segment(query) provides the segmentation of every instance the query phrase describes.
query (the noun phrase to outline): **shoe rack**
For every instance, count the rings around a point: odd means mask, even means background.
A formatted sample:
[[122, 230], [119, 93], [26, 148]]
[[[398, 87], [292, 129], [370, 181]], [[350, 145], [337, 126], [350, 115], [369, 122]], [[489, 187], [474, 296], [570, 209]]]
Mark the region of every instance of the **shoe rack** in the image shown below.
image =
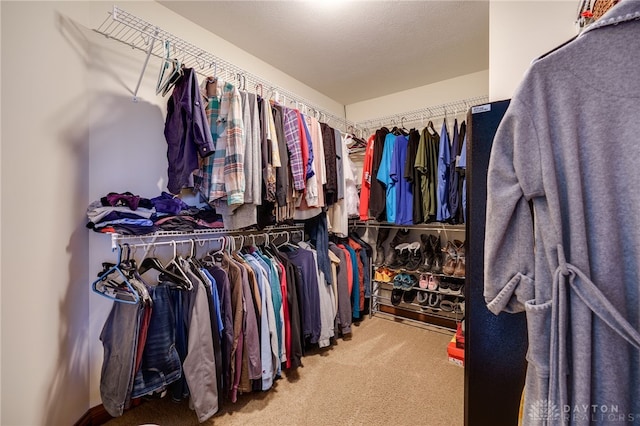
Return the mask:
[[426, 325], [455, 330], [458, 324], [465, 316], [466, 255], [465, 240], [465, 226], [437, 223], [403, 226], [368, 221], [358, 222], [354, 226], [377, 229], [377, 236], [372, 263], [372, 280], [371, 315], [382, 315]]

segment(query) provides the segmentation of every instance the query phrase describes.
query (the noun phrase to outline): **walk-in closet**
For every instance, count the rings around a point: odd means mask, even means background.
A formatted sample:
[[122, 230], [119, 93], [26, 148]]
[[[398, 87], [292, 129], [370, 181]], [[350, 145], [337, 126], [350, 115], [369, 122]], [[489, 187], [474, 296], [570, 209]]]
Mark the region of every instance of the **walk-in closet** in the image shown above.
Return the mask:
[[[616, 409], [630, 422], [637, 404], [599, 386], [627, 371], [622, 366], [582, 381], [571, 375], [586, 372], [586, 358], [575, 358], [565, 333], [587, 345], [570, 317], [588, 307], [597, 316], [592, 327], [605, 341], [640, 346], [633, 319], [611, 307], [609, 290], [598, 282], [604, 269], [594, 261], [593, 278], [561, 233], [579, 229], [564, 199], [579, 200], [576, 191], [564, 194], [563, 177], [573, 186], [591, 166], [563, 169], [566, 152], [547, 144], [535, 124], [548, 125], [550, 140], [571, 143], [553, 114], [582, 123], [578, 99], [573, 114], [564, 112], [562, 94], [551, 96], [553, 115], [541, 106], [547, 89], [560, 87], [543, 64], [565, 64], [563, 43], [583, 46], [605, 33], [626, 40], [639, 13], [635, 0], [492, 1], [102, 1], [0, 2], [2, 85], [2, 142], [0, 423], [10, 425], [346, 425], [505, 425], [567, 422], [586, 424], [575, 409], [589, 402], [588, 388], [601, 399], [589, 415], [602, 425]], [[533, 279], [533, 271], [554, 278], [552, 290]], [[638, 389], [635, 369], [622, 382], [626, 389]], [[602, 246], [570, 235], [579, 250]], [[544, 204], [545, 191], [558, 191], [558, 204]], [[539, 152], [521, 143], [521, 136], [541, 142]], [[558, 160], [537, 169], [538, 153]], [[537, 101], [536, 117], [527, 117], [525, 102]], [[558, 226], [559, 234], [535, 220], [541, 216]], [[542, 80], [541, 93], [520, 86]], [[632, 364], [638, 355], [625, 350], [619, 356]], [[579, 195], [589, 212], [590, 188]], [[631, 271], [616, 275], [622, 289]], [[551, 366], [542, 354], [548, 339]], [[593, 59], [594, 74], [607, 72]], [[598, 102], [583, 102], [587, 107], [596, 111]], [[575, 131], [591, 141], [587, 130]]]

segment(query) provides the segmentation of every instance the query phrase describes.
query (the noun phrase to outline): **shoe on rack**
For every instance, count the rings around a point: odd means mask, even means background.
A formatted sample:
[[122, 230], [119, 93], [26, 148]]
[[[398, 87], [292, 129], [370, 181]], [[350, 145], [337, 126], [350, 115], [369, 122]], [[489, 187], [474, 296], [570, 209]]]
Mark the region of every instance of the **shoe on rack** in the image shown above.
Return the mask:
[[435, 236], [431, 241], [431, 245], [433, 253], [433, 261], [431, 267], [431, 272], [435, 274], [443, 274], [443, 253], [441, 247], [441, 239], [439, 235], [437, 238]]
[[441, 250], [444, 254], [443, 273], [446, 275], [452, 275], [456, 267], [457, 259], [457, 253], [455, 245], [451, 241], [447, 241], [446, 247]]
[[441, 280], [439, 284], [439, 289], [440, 293], [445, 294], [451, 294], [450, 287], [449, 289], [450, 283], [447, 281]]
[[384, 262], [385, 266], [389, 266], [396, 263], [396, 256], [397, 254], [394, 248], [403, 243], [409, 243], [409, 231], [405, 230], [399, 229], [389, 244], [389, 249], [386, 254]]
[[434, 257], [432, 239], [435, 239], [436, 237], [430, 234], [420, 234], [421, 246], [420, 248], [422, 256], [422, 260], [420, 265], [418, 269], [421, 272], [430, 272], [431, 270]]
[[442, 300], [442, 295], [441, 295], [437, 293], [430, 293], [429, 296], [428, 302], [428, 306], [432, 308], [437, 308], [439, 307]]
[[462, 291], [463, 285], [462, 283], [458, 283], [450, 282], [449, 285], [449, 294], [456, 295], [462, 295]]
[[394, 259], [392, 263], [388, 265], [389, 268], [394, 269], [406, 269], [409, 258], [409, 253], [408, 249], [409, 245], [408, 243], [401, 243], [394, 247], [395, 254]]
[[424, 307], [428, 305], [429, 293], [424, 291], [418, 291], [417, 294], [417, 303]]
[[440, 303], [440, 307], [443, 311], [448, 312], [454, 312], [455, 307], [456, 308], [457, 304], [454, 300], [447, 298], [443, 298], [441, 302]]
[[421, 246], [419, 242], [414, 242], [409, 244], [407, 248], [408, 254], [408, 259], [406, 265], [406, 269], [410, 271], [417, 271], [421, 263], [422, 259]]
[[429, 286], [429, 282], [431, 275], [425, 274], [424, 273], [420, 275], [419, 282], [419, 287], [423, 289], [427, 289]]
[[452, 274], [457, 277], [464, 277], [466, 272], [465, 248], [465, 243], [458, 240], [454, 240], [454, 244], [456, 249], [457, 255], [457, 261], [456, 266]]
[[394, 288], [391, 293], [391, 301], [392, 305], [397, 306], [399, 305], [402, 300], [403, 295], [404, 291], [402, 289], [398, 288]]
[[403, 297], [403, 301], [406, 303], [412, 303], [416, 298], [418, 291], [414, 288], [412, 288], [409, 290], [404, 291]]
[[385, 242], [389, 235], [390, 229], [388, 228], [378, 228], [378, 232], [376, 240], [376, 257], [374, 262], [374, 266], [381, 266], [384, 264], [385, 258], [384, 242]]
[[439, 289], [441, 282], [440, 283], [440, 278], [436, 276], [430, 275], [429, 281], [428, 282], [428, 286], [427, 288], [432, 291], [435, 291]]

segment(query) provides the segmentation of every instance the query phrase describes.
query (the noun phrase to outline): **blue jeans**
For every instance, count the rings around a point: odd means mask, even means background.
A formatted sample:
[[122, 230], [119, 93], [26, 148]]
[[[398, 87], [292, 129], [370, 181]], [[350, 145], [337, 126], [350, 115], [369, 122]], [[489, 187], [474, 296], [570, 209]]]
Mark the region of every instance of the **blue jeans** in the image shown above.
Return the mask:
[[170, 295], [170, 288], [166, 285], [161, 284], [149, 289], [150, 294], [153, 301], [152, 312], [140, 369], [136, 372], [132, 393], [132, 398], [138, 397], [162, 390], [171, 383], [179, 379], [182, 375], [181, 362], [175, 346], [176, 323], [172, 301]]
[[101, 398], [106, 411], [113, 417], [121, 416], [130, 399], [132, 388], [140, 319], [144, 310], [142, 305], [127, 304], [119, 302], [113, 302], [112, 308], [101, 332], [100, 339], [103, 343], [104, 357], [101, 373], [100, 388]]

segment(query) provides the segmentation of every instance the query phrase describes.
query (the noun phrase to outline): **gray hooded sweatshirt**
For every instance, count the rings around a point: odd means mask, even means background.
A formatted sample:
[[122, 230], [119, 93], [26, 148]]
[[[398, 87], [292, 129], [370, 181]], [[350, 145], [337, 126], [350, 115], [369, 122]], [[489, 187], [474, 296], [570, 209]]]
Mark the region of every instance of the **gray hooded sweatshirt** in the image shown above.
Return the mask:
[[489, 165], [485, 257], [485, 299], [492, 313], [526, 311], [529, 343], [523, 419], [524, 425], [587, 424], [640, 424], [640, 124], [640, 1], [624, 0], [587, 28], [576, 39], [532, 64], [515, 95], [495, 137]]

